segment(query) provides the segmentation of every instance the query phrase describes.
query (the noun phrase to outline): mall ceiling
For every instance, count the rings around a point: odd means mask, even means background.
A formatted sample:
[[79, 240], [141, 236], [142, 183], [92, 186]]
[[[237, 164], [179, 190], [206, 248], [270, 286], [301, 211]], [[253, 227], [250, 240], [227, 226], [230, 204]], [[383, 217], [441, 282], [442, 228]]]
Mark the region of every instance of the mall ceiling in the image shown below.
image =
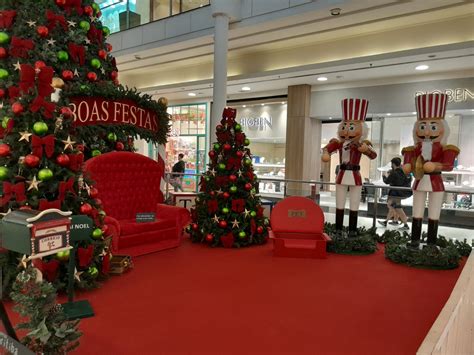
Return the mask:
[[[274, 16], [263, 19], [252, 18], [231, 24], [229, 46], [229, 98], [234, 99], [249, 97], [285, 94], [288, 85], [311, 84], [317, 90], [333, 89], [339, 87], [373, 85], [385, 83], [430, 80], [443, 78], [474, 76], [474, 1], [433, 0], [398, 1], [384, 0], [351, 0], [337, 2], [342, 11], [339, 16], [331, 16], [330, 11], [330, 1], [321, 1], [321, 7], [315, 6], [314, 11], [302, 12], [280, 18]], [[175, 37], [172, 42], [158, 41], [148, 48], [144, 46], [122, 48], [115, 52], [119, 65], [122, 83], [139, 88], [143, 91], [159, 96], [165, 96], [174, 101], [212, 97], [212, 62], [213, 56], [212, 27], [192, 37], [184, 36]], [[421, 63], [429, 66], [428, 70], [416, 72], [415, 67]], [[112, 36], [112, 43], [120, 41], [121, 33]], [[251, 88], [250, 92], [242, 92], [243, 85]], [[321, 76], [328, 78], [325, 82], [317, 81]], [[195, 93], [195, 97], [189, 98], [188, 93]]]

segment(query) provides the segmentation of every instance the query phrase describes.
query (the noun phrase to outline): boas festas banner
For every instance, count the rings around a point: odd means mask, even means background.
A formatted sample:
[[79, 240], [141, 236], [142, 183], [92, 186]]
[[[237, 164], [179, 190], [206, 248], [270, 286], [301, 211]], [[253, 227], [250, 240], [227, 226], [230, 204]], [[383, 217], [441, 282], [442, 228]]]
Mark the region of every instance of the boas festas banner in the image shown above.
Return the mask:
[[120, 125], [131, 125], [154, 132], [158, 132], [159, 128], [158, 118], [155, 112], [149, 109], [140, 107], [137, 103], [132, 100], [128, 99], [111, 100], [103, 97], [70, 97], [70, 107], [74, 116], [74, 122], [76, 126], [83, 126], [103, 124]]

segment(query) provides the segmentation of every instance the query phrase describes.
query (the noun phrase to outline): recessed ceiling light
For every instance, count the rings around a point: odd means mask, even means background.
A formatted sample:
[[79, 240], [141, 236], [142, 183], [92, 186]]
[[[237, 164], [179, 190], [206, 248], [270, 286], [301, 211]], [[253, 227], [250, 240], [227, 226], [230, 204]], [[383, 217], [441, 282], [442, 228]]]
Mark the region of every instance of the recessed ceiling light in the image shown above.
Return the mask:
[[415, 67], [415, 70], [422, 71], [429, 69], [429, 66], [428, 65], [422, 64], [423, 65], [419, 65]]
[[391, 116], [391, 113], [388, 113], [385, 115], [390, 116]]
[[252, 89], [250, 88], [251, 87], [245, 86], [241, 88], [241, 91], [249, 91]]
[[243, 108], [247, 107], [245, 106], [247, 105], [243, 105]]
[[328, 79], [329, 78], [325, 77], [321, 76], [323, 77], [318, 77], [317, 80], [320, 81], [327, 81]]
[[474, 111], [474, 109], [471, 109], [471, 111]]
[[287, 103], [285, 102], [281, 102], [282, 105], [285, 105]]
[[329, 119], [330, 120], [334, 119], [330, 116]]
[[417, 112], [412, 112], [413, 115], [417, 114]]
[[196, 96], [196, 93], [191, 92], [187, 94], [189, 95], [187, 96], [194, 97]]
[[266, 104], [262, 103], [261, 102], [261, 106], [264, 106]]

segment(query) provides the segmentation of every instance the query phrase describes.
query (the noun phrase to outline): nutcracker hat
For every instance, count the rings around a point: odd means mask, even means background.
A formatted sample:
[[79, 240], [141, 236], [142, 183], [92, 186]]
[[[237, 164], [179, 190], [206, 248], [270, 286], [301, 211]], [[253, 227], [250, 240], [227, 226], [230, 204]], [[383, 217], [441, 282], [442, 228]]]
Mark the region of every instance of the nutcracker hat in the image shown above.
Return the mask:
[[443, 93], [432, 93], [430, 94], [425, 94], [416, 96], [415, 101], [417, 116], [417, 120], [425, 120], [444, 119], [448, 100], [448, 96]]
[[341, 101], [343, 117], [343, 121], [364, 121], [366, 117], [369, 102], [365, 99], [351, 98], [347, 98]]

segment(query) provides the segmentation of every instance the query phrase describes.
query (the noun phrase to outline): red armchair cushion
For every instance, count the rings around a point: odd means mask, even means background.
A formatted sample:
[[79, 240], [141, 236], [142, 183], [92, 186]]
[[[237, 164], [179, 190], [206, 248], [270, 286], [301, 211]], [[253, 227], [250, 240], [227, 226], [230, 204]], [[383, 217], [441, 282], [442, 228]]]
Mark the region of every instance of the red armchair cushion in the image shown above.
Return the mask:
[[156, 230], [160, 230], [174, 228], [176, 227], [176, 219], [167, 219], [163, 220], [158, 219], [154, 222], [142, 223], [136, 223], [134, 218], [130, 220], [123, 220], [119, 221], [121, 228], [121, 236], [125, 236], [135, 234], [139, 234], [148, 232]]

